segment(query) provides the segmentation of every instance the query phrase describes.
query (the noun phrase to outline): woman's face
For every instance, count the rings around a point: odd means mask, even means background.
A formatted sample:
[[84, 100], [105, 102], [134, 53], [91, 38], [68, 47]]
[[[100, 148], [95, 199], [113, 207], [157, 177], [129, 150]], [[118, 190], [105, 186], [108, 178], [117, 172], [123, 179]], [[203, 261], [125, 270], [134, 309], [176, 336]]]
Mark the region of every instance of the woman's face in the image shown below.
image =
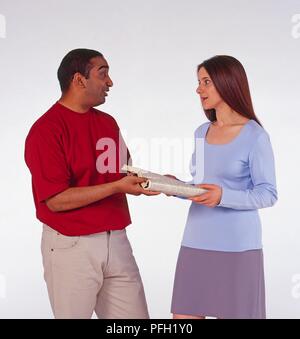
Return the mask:
[[204, 111], [205, 110], [212, 109], [216, 109], [218, 106], [224, 102], [217, 91], [209, 75], [204, 67], [199, 68], [198, 77], [198, 82], [199, 84], [196, 91], [199, 94]]

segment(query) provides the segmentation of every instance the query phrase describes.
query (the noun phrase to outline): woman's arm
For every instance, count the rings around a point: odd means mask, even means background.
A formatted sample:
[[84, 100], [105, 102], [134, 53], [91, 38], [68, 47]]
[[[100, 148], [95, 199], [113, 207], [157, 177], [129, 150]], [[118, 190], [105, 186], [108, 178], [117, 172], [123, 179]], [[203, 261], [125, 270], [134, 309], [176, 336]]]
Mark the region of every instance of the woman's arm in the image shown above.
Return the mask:
[[254, 188], [245, 190], [236, 190], [222, 187], [222, 194], [220, 203], [216, 206], [218, 206], [241, 210], [245, 210], [258, 209], [273, 206], [277, 200], [277, 194], [275, 173], [274, 158], [272, 148], [269, 137], [267, 133], [262, 133], [255, 142], [249, 156], [249, 161], [250, 173]]

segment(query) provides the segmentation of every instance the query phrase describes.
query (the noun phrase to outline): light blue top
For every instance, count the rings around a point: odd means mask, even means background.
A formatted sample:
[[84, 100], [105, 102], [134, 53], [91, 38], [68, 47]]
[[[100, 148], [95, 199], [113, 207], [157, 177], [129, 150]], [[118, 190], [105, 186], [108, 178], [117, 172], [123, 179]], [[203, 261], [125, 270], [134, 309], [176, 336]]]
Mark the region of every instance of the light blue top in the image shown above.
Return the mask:
[[222, 196], [220, 204], [213, 209], [193, 202], [190, 207], [182, 242], [183, 246], [201, 249], [235, 252], [262, 248], [261, 225], [258, 209], [272, 206], [277, 201], [277, 195], [273, 152], [269, 137], [266, 131], [254, 120], [249, 120], [242, 128], [239, 134], [231, 142], [219, 145], [209, 144], [206, 140], [206, 134], [211, 122], [205, 123], [195, 130], [195, 136], [195, 148], [191, 162], [191, 173], [193, 177], [193, 184], [203, 183], [220, 185], [222, 189]]

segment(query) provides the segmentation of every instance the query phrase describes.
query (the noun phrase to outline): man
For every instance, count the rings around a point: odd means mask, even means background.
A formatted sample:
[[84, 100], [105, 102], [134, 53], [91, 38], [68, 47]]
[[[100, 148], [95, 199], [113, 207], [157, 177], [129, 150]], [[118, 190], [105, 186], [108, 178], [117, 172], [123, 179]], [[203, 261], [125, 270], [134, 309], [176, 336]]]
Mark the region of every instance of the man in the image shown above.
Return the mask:
[[[58, 70], [58, 78], [62, 92], [62, 98], [34, 123], [27, 137], [25, 147], [25, 161], [32, 175], [32, 185], [37, 217], [43, 224], [42, 249], [44, 275], [53, 312], [56, 318], [90, 318], [94, 310], [99, 318], [149, 318], [141, 277], [126, 235], [125, 229], [131, 222], [125, 193], [136, 195], [153, 195], [157, 193], [144, 191], [139, 184], [145, 179], [121, 174], [120, 154], [124, 148], [117, 123], [111, 116], [92, 107], [104, 104], [108, 92], [113, 83], [109, 76], [109, 66], [102, 54], [97, 51], [85, 49], [77, 49], [68, 53], [63, 59]], [[106, 159], [107, 146], [111, 144], [107, 140], [113, 143]]]

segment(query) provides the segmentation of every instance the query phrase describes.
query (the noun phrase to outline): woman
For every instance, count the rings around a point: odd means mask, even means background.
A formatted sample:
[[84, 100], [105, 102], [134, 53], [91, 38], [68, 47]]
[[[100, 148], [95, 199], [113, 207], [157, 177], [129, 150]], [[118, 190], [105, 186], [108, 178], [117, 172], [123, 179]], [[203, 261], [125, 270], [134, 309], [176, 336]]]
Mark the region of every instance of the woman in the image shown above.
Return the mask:
[[[261, 237], [261, 225], [257, 209], [273, 206], [277, 199], [273, 152], [268, 135], [261, 125], [254, 112], [246, 74], [242, 64], [231, 56], [215, 56], [199, 65], [197, 70], [199, 84], [197, 91], [209, 122], [203, 124], [195, 132], [195, 139], [203, 138], [203, 148], [197, 147], [193, 153], [191, 170], [194, 184], [206, 183], [198, 186], [209, 191], [197, 197], [191, 198], [192, 202], [189, 212], [177, 264], [171, 309], [174, 319], [215, 317], [220, 318], [265, 318], [265, 299], [263, 257]], [[198, 155], [204, 162], [204, 176], [199, 183]]]

